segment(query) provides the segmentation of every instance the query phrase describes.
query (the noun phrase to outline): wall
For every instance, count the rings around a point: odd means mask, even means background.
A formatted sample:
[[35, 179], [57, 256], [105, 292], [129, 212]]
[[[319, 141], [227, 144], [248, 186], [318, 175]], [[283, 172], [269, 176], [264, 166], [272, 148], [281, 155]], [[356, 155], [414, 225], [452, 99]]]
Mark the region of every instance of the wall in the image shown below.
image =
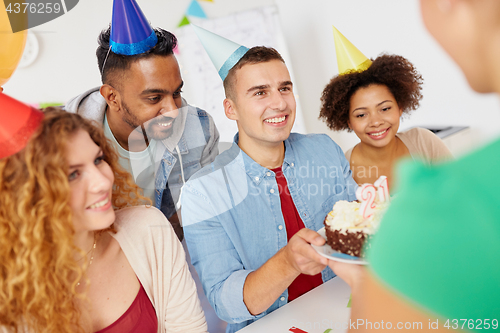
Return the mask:
[[[255, 0], [251, 1], [235, 0], [214, 0], [214, 2], [199, 1], [209, 17], [217, 17], [254, 7], [276, 4], [280, 10], [282, 27], [294, 67], [297, 92], [304, 114], [307, 132], [327, 133], [345, 149], [349, 148], [358, 141], [354, 134], [330, 132], [317, 118], [320, 106], [319, 98], [324, 87], [337, 70], [332, 30], [332, 23], [368, 57], [375, 57], [382, 52], [400, 54], [411, 60], [423, 75], [425, 82], [421, 107], [402, 123], [402, 128], [418, 125], [471, 125], [471, 138], [473, 146], [481, 144], [500, 135], [500, 106], [496, 96], [481, 96], [471, 91], [459, 69], [434, 41], [426, 31], [421, 21], [417, 0], [386, 0], [382, 1], [362, 0]], [[40, 51], [38, 59], [31, 66], [18, 70], [5, 86], [5, 91], [18, 99], [33, 103], [53, 101], [65, 101], [91, 87], [99, 85], [100, 81], [95, 58], [96, 38], [100, 30], [110, 24], [112, 0], [82, 0], [75, 8], [60, 18], [33, 29], [39, 39]], [[190, 0], [138, 0], [139, 4], [153, 25], [173, 30], [182, 17]]]

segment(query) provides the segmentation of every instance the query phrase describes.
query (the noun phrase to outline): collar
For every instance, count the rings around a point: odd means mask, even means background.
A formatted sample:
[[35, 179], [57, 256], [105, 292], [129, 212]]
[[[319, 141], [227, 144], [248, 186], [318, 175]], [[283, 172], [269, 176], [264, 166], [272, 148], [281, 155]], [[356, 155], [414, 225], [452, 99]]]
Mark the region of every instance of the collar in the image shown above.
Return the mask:
[[[239, 137], [239, 133], [236, 133], [233, 139], [233, 146], [229, 149], [238, 149], [242, 155], [244, 164], [245, 171], [252, 181], [257, 185], [266, 177], [274, 176], [275, 175], [273, 171], [269, 169], [262, 166], [256, 162], [242, 150], [238, 146]], [[293, 153], [293, 148], [288, 138], [284, 141], [285, 147], [285, 155], [282, 167], [283, 173], [287, 168], [295, 166], [295, 157]]]
[[291, 144], [291, 142], [289, 138], [284, 141], [285, 145], [285, 155], [282, 169], [284, 170], [289, 167], [294, 167], [295, 165], [295, 157], [294, 150]]

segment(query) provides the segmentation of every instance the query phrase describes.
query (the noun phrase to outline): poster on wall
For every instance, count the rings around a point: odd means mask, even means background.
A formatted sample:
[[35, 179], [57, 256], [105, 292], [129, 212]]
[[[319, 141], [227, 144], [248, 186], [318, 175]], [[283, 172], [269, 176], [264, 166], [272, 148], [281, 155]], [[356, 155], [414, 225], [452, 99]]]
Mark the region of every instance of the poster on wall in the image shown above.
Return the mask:
[[[232, 142], [237, 129], [236, 123], [226, 118], [223, 107], [223, 101], [225, 97], [222, 81], [190, 24], [175, 29], [175, 33], [179, 41], [177, 58], [179, 63], [185, 84], [183, 88], [183, 94], [191, 105], [197, 106], [207, 111], [214, 119], [220, 133], [220, 142]], [[275, 48], [283, 57], [289, 70], [293, 82], [295, 82], [290, 57], [286, 47], [284, 36], [280, 26], [278, 10], [276, 6], [268, 6], [239, 12], [223, 17], [191, 21], [201, 27], [247, 47], [259, 46], [261, 45]], [[297, 113], [293, 131], [305, 134], [305, 126], [299, 101], [298, 94], [294, 91], [297, 103]]]

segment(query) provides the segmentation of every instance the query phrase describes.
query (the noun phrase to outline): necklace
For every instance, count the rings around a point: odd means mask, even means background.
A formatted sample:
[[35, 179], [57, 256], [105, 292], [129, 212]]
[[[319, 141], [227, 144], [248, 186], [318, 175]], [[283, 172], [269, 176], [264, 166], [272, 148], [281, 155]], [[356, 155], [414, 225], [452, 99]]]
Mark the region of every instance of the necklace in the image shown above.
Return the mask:
[[93, 259], [94, 251], [96, 247], [96, 242], [97, 238], [94, 232], [94, 241], [93, 246], [91, 250], [91, 255], [89, 263], [89, 268], [92, 263]]
[[[96, 242], [97, 238], [94, 232], [94, 241], [93, 245], [91, 249], [87, 254], [87, 256], [90, 252], [90, 259], [89, 264], [87, 268], [88, 269], [92, 263], [94, 254], [94, 251], [96, 247]], [[79, 281], [77, 284], [77, 288], [80, 284], [80, 283]]]

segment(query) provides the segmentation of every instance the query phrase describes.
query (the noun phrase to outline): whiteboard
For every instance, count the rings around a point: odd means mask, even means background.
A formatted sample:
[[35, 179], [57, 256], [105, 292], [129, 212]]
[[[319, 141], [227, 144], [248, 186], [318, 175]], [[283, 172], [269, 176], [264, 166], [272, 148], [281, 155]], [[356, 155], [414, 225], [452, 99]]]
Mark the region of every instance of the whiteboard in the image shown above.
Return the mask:
[[[237, 130], [236, 122], [227, 118], [224, 113], [223, 102], [225, 97], [222, 80], [191, 26], [187, 25], [176, 29], [174, 33], [178, 39], [178, 54], [176, 54], [184, 81], [183, 94], [189, 104], [199, 107], [207, 111], [213, 118], [220, 133], [220, 142], [232, 142]], [[203, 19], [189, 18], [193, 23], [203, 28], [249, 48], [256, 46], [262, 46], [273, 47], [281, 54], [287, 65], [292, 81], [295, 82], [290, 58], [280, 24], [277, 6], [268, 6], [235, 13], [227, 16], [214, 19]], [[305, 133], [305, 126], [298, 96], [294, 88], [297, 104], [296, 119], [292, 131], [301, 133]]]

